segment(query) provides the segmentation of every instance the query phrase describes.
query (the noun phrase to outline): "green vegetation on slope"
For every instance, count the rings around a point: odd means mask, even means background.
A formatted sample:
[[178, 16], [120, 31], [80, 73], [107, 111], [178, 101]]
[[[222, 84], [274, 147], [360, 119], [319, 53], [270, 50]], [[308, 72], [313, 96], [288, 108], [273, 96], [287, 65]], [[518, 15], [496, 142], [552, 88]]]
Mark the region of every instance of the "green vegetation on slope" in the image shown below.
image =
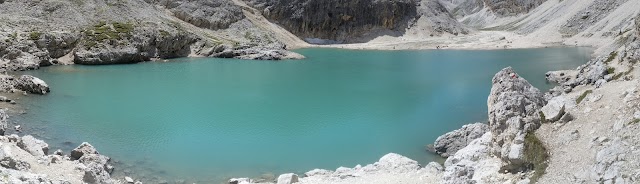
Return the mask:
[[547, 161], [549, 156], [547, 150], [542, 142], [536, 137], [534, 133], [528, 133], [525, 138], [525, 156], [524, 158], [526, 162], [530, 163], [533, 168], [534, 172], [530, 179], [531, 183], [535, 183], [545, 172], [546, 168], [549, 166]]
[[576, 100], [576, 104], [578, 104], [582, 101], [583, 101], [585, 97], [589, 94], [593, 92], [592, 90], [587, 90], [581, 94]]
[[121, 40], [124, 38], [129, 38], [134, 29], [134, 25], [130, 23], [126, 23], [114, 22], [109, 24], [105, 22], [101, 22], [97, 24], [86, 30], [84, 30], [84, 34], [86, 39], [85, 44], [89, 49], [104, 41], [115, 40]]

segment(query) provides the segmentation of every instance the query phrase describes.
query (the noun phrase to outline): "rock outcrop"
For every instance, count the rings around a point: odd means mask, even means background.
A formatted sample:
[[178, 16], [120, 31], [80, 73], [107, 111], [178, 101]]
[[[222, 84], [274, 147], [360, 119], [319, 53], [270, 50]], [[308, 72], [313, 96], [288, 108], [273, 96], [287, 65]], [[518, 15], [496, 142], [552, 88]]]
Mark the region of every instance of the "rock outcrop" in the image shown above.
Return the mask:
[[525, 169], [527, 162], [524, 157], [525, 143], [525, 139], [526, 135], [540, 127], [541, 123], [539, 111], [546, 103], [541, 92], [527, 81], [519, 76], [510, 66], [497, 73], [492, 80], [493, 85], [488, 100], [488, 106], [489, 124], [493, 138], [496, 154], [504, 161], [506, 170], [520, 170]]
[[78, 160], [85, 155], [98, 154], [99, 154], [97, 150], [90, 144], [86, 142], [83, 142], [83, 143], [71, 151], [70, 158], [74, 160]]
[[49, 86], [42, 80], [33, 76], [27, 75], [22, 75], [17, 79], [15, 84], [15, 88], [20, 90], [35, 94], [40, 94], [42, 95], [47, 93], [50, 92]]
[[33, 76], [27, 75], [23, 75], [18, 78], [13, 77], [15, 76], [4, 75], [0, 74], [0, 91], [5, 92], [13, 92], [22, 91], [34, 94], [39, 94], [43, 95], [50, 92], [49, 86], [42, 80]]
[[85, 34], [82, 41], [74, 55], [75, 56], [74, 63], [91, 65], [110, 64], [120, 64], [133, 63], [147, 61], [153, 58], [166, 58], [185, 57], [189, 55], [191, 44], [196, 42], [195, 36], [186, 32], [175, 29], [155, 29], [149, 25], [129, 23], [111, 22], [113, 23], [100, 23], [95, 25], [89, 29], [84, 30]]
[[453, 155], [459, 150], [465, 147], [472, 141], [480, 137], [485, 134], [489, 129], [489, 125], [482, 123], [476, 123], [472, 124], [465, 125], [461, 128], [457, 130], [452, 131], [438, 137], [434, 143], [433, 146], [435, 153], [447, 158], [448, 156]]
[[17, 146], [24, 150], [28, 152], [32, 155], [38, 157], [44, 156], [48, 154], [48, 144], [41, 140], [35, 138], [30, 135], [26, 135], [26, 136], [21, 137], [17, 143]]

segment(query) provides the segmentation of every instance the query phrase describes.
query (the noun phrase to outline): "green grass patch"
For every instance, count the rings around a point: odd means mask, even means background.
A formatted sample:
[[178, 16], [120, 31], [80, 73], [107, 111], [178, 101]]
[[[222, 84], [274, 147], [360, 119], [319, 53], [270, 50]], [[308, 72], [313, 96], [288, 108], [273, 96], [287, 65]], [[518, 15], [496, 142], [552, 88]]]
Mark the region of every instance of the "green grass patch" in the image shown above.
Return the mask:
[[605, 61], [605, 63], [608, 63], [612, 61], [617, 57], [618, 53], [615, 51], [614, 51], [610, 53], [609, 56]]
[[607, 71], [607, 74], [611, 74], [615, 73], [615, 68], [611, 67], [608, 67], [606, 71]]
[[530, 177], [531, 183], [536, 183], [542, 175], [544, 175], [545, 171], [548, 166], [548, 161], [549, 155], [547, 150], [542, 142], [536, 137], [534, 133], [528, 133], [525, 137], [525, 153], [524, 158], [526, 162], [532, 164], [530, 165], [535, 173]]
[[545, 114], [541, 111], [539, 111], [539, 115], [541, 120], [541, 123], [546, 123], [546, 119]]
[[576, 104], [578, 104], [585, 99], [587, 95], [593, 92], [592, 90], [587, 90], [581, 94], [576, 100]]
[[91, 48], [97, 45], [97, 44], [105, 41], [120, 40], [131, 37], [131, 34], [135, 28], [133, 24], [129, 23], [112, 22], [114, 23], [99, 22], [98, 24], [94, 25], [88, 29], [83, 31], [85, 36], [85, 46]]
[[43, 34], [42, 33], [35, 31], [31, 32], [29, 35], [29, 39], [32, 40], [37, 40], [41, 38], [39, 37]]
[[617, 74], [612, 77], [612, 80], [617, 80], [623, 76], [629, 75], [633, 70], [633, 68], [632, 67], [628, 67], [630, 68], [626, 71], [622, 73]]
[[640, 122], [640, 119], [634, 118], [634, 119], [627, 123], [627, 125], [631, 125], [636, 124]]
[[168, 32], [164, 30], [159, 30], [160, 34], [162, 37], [166, 37], [170, 35], [169, 32]]

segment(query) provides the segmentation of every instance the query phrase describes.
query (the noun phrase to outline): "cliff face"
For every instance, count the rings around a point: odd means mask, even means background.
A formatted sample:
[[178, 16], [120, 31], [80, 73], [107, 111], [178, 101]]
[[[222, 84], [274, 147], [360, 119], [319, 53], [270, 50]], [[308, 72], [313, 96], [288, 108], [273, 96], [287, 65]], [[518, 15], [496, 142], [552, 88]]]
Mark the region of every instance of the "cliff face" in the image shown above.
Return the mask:
[[528, 12], [546, 1], [547, 0], [483, 0], [487, 8], [489, 8], [491, 11], [500, 16], [510, 16]]
[[249, 4], [263, 11], [263, 15], [274, 22], [284, 27], [291, 32], [302, 38], [317, 38], [349, 42], [358, 41], [353, 39], [373, 30], [380, 30], [403, 31], [408, 25], [412, 18], [416, 16], [416, 0], [353, 0], [349, 1], [339, 0], [299, 0], [287, 1], [265, 0], [251, 0]]

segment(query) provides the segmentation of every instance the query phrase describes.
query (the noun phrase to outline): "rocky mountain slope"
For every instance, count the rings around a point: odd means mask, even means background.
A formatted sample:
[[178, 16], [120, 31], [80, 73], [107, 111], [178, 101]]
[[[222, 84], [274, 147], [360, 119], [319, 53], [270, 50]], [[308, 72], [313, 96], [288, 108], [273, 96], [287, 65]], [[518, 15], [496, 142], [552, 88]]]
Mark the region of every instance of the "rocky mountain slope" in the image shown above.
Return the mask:
[[[21, 1], [8, 0], [3, 2], [0, 7], [0, 61], [6, 70], [28, 70], [54, 64], [108, 64], [131, 63], [159, 59], [192, 56], [233, 57], [252, 59], [274, 59], [295, 58], [300, 56], [286, 50], [284, 44], [273, 38], [273, 33], [256, 28], [247, 20], [239, 6], [230, 1], [149, 1], [136, 0], [130, 1], [108, 0], [78, 1], [63, 1], [53, 0], [37, 1], [33, 0]], [[237, 29], [245, 30], [239, 35]]]

